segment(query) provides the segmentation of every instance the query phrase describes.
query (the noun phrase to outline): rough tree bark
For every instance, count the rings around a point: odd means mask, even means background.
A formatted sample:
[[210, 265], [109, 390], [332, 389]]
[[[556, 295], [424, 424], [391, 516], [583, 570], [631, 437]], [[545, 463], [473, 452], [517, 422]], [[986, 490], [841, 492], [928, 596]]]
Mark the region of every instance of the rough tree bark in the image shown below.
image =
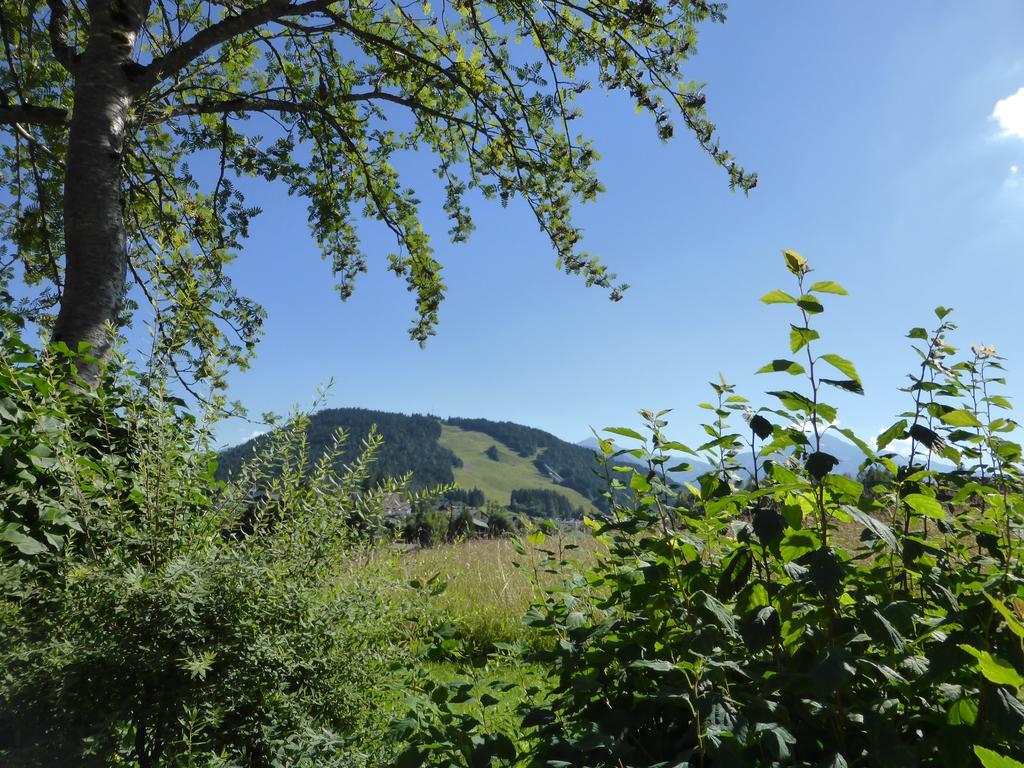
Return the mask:
[[[89, 4], [91, 24], [88, 46], [72, 65], [74, 80], [74, 104], [70, 121], [64, 187], [65, 248], [66, 258], [64, 291], [53, 334], [54, 341], [63, 341], [74, 351], [83, 341], [91, 347], [90, 355], [102, 361], [109, 355], [113, 341], [111, 329], [121, 310], [125, 294], [128, 260], [123, 205], [123, 179], [121, 161], [125, 131], [133, 96], [133, 55], [137, 37], [148, 12], [148, 2], [93, 0]], [[99, 375], [98, 365], [81, 365], [80, 373], [87, 384], [94, 385]]]

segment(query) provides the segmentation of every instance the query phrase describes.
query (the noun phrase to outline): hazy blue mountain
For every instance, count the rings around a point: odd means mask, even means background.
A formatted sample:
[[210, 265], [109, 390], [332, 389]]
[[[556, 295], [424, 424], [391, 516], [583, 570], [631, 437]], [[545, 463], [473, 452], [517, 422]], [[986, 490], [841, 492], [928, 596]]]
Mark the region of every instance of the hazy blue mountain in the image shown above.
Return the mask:
[[[834, 471], [839, 474], [843, 474], [853, 477], [857, 476], [861, 464], [865, 457], [862, 451], [855, 445], [830, 433], [822, 437], [822, 450], [836, 457], [839, 461]], [[679, 481], [690, 480], [711, 469], [710, 464], [691, 457], [684, 457], [694, 468], [686, 473], [673, 473], [673, 478]], [[749, 451], [738, 454], [737, 459], [740, 465], [751, 473], [753, 468], [753, 456]], [[599, 446], [596, 438], [590, 437], [576, 443], [597, 452]], [[627, 455], [619, 458], [620, 461], [637, 462]]]

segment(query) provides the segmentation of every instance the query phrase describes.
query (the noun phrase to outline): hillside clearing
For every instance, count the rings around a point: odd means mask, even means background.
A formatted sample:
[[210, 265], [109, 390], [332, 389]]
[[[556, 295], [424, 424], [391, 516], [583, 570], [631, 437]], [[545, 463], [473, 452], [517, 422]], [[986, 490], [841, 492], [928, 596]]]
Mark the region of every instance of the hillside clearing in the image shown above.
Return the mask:
[[[454, 469], [456, 483], [463, 488], [479, 488], [489, 500], [506, 506], [510, 503], [512, 491], [518, 489], [540, 489], [556, 491], [566, 497], [574, 507], [582, 507], [588, 514], [595, 511], [590, 501], [577, 491], [557, 484], [537, 470], [531, 459], [523, 458], [492, 437], [480, 432], [466, 430], [448, 425], [442, 425], [442, 434], [438, 442], [442, 446], [451, 450], [461, 459], [463, 466]], [[498, 450], [499, 460], [495, 461], [487, 457], [486, 452], [492, 445]]]

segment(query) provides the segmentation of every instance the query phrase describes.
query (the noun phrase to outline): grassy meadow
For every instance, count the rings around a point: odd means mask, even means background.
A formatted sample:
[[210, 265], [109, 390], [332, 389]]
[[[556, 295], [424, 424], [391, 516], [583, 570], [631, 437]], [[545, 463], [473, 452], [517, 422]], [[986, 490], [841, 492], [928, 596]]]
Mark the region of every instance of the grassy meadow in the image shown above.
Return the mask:
[[[531, 459], [520, 456], [492, 437], [481, 432], [467, 430], [443, 424], [439, 443], [453, 451], [462, 462], [462, 466], [454, 469], [456, 483], [463, 488], [479, 488], [489, 500], [505, 505], [509, 505], [513, 489], [539, 489], [555, 491], [565, 496], [574, 507], [581, 507], [589, 513], [594, 511], [592, 503], [576, 490], [557, 484], [536, 469]], [[499, 457], [498, 461], [493, 460], [484, 453], [492, 446], [496, 447]]]
[[[467, 540], [435, 547], [411, 550], [399, 558], [398, 564], [404, 579], [425, 581], [438, 574], [446, 585], [444, 591], [432, 598], [433, 606], [444, 618], [455, 626], [465, 652], [471, 655], [490, 653], [498, 643], [531, 645], [530, 632], [521, 620], [531, 604], [543, 598], [544, 587], [554, 585], [562, 576], [543, 566], [543, 553], [531, 546], [525, 554], [518, 552], [513, 541], [505, 538]], [[592, 564], [600, 544], [587, 532], [571, 532], [547, 537], [543, 547], [557, 550], [560, 544], [567, 558], [579, 561], [581, 566]]]

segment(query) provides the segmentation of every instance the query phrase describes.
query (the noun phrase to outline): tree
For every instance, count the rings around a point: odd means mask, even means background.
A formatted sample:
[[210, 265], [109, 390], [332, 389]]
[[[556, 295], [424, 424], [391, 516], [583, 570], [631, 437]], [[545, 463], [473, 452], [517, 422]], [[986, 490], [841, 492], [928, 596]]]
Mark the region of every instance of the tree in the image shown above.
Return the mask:
[[[570, 209], [600, 192], [592, 143], [571, 130], [578, 95], [590, 88], [589, 76], [607, 91], [625, 91], [638, 107], [653, 114], [659, 136], [667, 141], [679, 120], [729, 176], [730, 185], [748, 191], [757, 181], [718, 146], [700, 85], [686, 82], [681, 69], [694, 49], [700, 22], [724, 20], [722, 4], [698, 0], [535, 0], [528, 2], [457, 0], [430, 3], [288, 0], [11, 0], [1, 10], [0, 127], [6, 129], [1, 158], [7, 195], [0, 205], [0, 222], [20, 264], [22, 283], [33, 289], [18, 308], [75, 350], [85, 341], [100, 360], [110, 351], [115, 327], [128, 321], [138, 299], [154, 314], [158, 351], [192, 377], [210, 376], [223, 362], [244, 364], [258, 338], [263, 309], [236, 292], [224, 269], [238, 252], [257, 209], [247, 205], [234, 180], [247, 176], [280, 182], [307, 200], [312, 236], [330, 265], [344, 300], [367, 264], [356, 226], [365, 214], [389, 227], [397, 244], [387, 263], [417, 297], [411, 336], [422, 343], [433, 334], [445, 290], [440, 265], [420, 222], [416, 194], [403, 186], [392, 161], [399, 152], [421, 149], [433, 152], [455, 243], [466, 239], [474, 225], [465, 199], [472, 190], [503, 202], [524, 199], [555, 248], [558, 266], [619, 298], [624, 288], [597, 258], [582, 250]], [[215, 156], [210, 174], [197, 156]]]
[[486, 456], [493, 461], [500, 461], [500, 454], [496, 446], [492, 444], [485, 452]]

